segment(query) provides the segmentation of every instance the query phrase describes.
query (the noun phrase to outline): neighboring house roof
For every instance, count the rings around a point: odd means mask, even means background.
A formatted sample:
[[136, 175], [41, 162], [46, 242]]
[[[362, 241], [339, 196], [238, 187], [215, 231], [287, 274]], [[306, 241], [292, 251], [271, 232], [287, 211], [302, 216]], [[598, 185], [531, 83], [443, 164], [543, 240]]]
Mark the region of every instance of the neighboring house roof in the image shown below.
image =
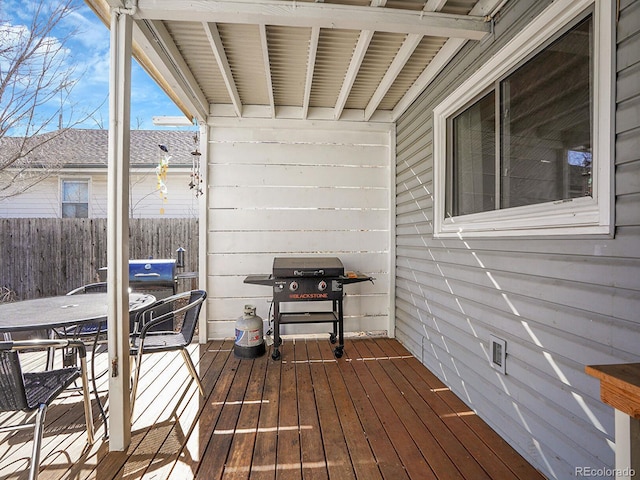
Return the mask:
[[[54, 162], [63, 168], [94, 167], [106, 167], [108, 156], [108, 130], [88, 129], [69, 129], [64, 131], [56, 131], [36, 136], [28, 140], [30, 145], [43, 144], [25, 158], [17, 162], [14, 166], [38, 166]], [[164, 154], [159, 145], [166, 145], [172, 166], [191, 166], [193, 159], [191, 153], [200, 144], [194, 140], [197, 131], [145, 130], [131, 130], [130, 167], [156, 166]], [[0, 141], [0, 165], [3, 165], [18, 148], [23, 139], [18, 137], [2, 137]]]

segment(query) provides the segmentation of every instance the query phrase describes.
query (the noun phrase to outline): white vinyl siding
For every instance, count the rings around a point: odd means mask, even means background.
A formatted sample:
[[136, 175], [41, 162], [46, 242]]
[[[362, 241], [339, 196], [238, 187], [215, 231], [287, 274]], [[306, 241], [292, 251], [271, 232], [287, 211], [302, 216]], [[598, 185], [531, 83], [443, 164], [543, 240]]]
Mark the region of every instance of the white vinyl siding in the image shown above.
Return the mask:
[[[576, 477], [576, 467], [614, 468], [614, 410], [600, 400], [599, 382], [584, 372], [585, 365], [640, 361], [640, 323], [637, 312], [640, 307], [640, 166], [640, 74], [640, 2], [621, 0], [616, 37], [615, 133], [615, 176], [612, 183], [612, 200], [615, 204], [615, 237], [508, 237], [434, 238], [434, 207], [433, 108], [438, 105], [553, 2], [507, 2], [495, 27], [495, 41], [482, 44], [468, 44], [427, 91], [405, 113], [397, 125], [396, 191], [396, 337], [520, 453], [550, 478], [563, 479]], [[507, 341], [506, 376], [490, 366], [489, 341], [492, 334]]]
[[6, 198], [0, 201], [0, 217], [5, 218], [60, 218], [60, 193], [59, 178], [55, 177], [51, 177], [45, 179], [26, 192], [16, 196]]
[[[166, 201], [162, 198], [157, 190], [157, 179], [154, 169], [141, 170], [135, 168], [130, 174], [130, 210], [132, 218], [197, 218], [199, 206], [194, 190], [188, 188], [191, 170], [183, 167], [174, 167], [169, 170], [166, 181], [167, 190]], [[23, 194], [0, 201], [0, 218], [61, 218], [61, 189], [59, 184], [61, 180], [57, 177], [51, 177], [39, 183]], [[89, 199], [89, 218], [107, 218], [107, 176], [106, 171], [88, 173], [86, 170], [82, 171], [78, 170], [76, 174], [64, 170], [63, 179], [68, 180], [85, 179], [90, 178]]]

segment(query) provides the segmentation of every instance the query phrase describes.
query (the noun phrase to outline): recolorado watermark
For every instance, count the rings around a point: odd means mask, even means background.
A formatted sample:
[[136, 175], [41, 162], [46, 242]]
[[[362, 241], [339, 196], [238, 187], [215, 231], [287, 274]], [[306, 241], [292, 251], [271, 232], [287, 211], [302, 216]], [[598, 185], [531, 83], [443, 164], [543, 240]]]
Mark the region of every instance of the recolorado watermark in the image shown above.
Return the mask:
[[576, 477], [611, 477], [615, 478], [620, 476], [621, 477], [635, 477], [636, 473], [634, 469], [630, 468], [617, 469], [615, 468], [604, 468], [582, 467], [575, 467], [575, 471], [574, 473]]

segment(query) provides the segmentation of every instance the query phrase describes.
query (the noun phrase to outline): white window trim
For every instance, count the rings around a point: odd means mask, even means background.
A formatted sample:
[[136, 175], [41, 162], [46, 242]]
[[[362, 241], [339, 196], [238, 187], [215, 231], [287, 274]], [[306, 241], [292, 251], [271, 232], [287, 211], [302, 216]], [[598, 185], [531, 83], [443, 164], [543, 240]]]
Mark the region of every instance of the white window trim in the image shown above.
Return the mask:
[[[438, 238], [455, 237], [468, 237], [564, 235], [586, 234], [591, 235], [611, 235], [613, 226], [612, 197], [612, 172], [614, 153], [614, 105], [615, 53], [614, 42], [613, 3], [609, 0], [559, 0], [554, 2], [434, 109], [434, 236]], [[599, 120], [594, 124], [593, 153], [595, 167], [593, 174], [593, 196], [479, 213], [445, 219], [447, 120], [480, 94], [500, 77], [504, 75], [592, 4], [595, 4], [594, 19], [594, 118]]]

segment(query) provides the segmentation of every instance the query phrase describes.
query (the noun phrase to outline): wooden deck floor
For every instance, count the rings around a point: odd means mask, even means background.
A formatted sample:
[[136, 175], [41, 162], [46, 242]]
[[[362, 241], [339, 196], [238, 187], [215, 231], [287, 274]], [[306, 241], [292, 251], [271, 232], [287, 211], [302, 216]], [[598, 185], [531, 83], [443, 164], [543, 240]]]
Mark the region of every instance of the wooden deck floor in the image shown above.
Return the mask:
[[[188, 380], [188, 374], [178, 354], [157, 354], [145, 358], [130, 447], [127, 452], [109, 452], [106, 443], [100, 439], [90, 448], [86, 446], [80, 396], [70, 393], [48, 410], [39, 479], [237, 479], [357, 479], [364, 480], [441, 479], [539, 479], [544, 478], [522, 458], [394, 339], [347, 339], [344, 358], [334, 359], [329, 342], [324, 339], [285, 339], [281, 361], [273, 361], [268, 354], [254, 360], [238, 359], [232, 354], [233, 340], [191, 346], [207, 395], [203, 398]], [[0, 437], [0, 479], [25, 478], [30, 453], [30, 431]]]

